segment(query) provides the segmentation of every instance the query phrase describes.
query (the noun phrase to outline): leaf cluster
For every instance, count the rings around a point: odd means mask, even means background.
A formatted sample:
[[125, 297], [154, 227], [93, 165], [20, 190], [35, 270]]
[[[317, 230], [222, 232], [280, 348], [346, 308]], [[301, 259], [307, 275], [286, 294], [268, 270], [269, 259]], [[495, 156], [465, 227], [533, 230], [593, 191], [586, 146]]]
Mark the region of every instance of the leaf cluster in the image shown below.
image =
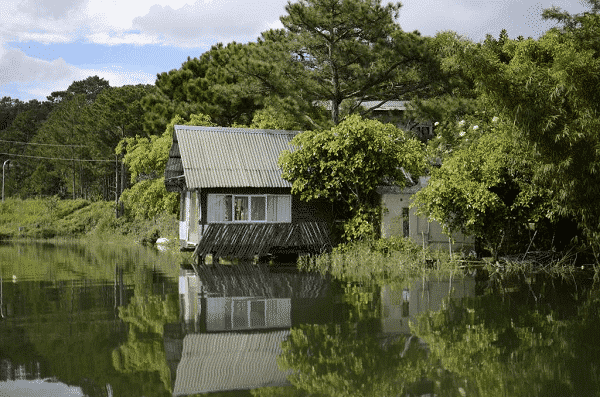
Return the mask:
[[544, 18], [556, 20], [564, 26], [550, 30], [537, 40], [529, 39], [511, 40], [504, 36], [497, 40], [489, 40], [482, 45], [464, 45], [461, 60], [467, 65], [482, 97], [516, 126], [516, 135], [532, 145], [537, 164], [534, 170], [536, 180], [549, 189], [561, 215], [574, 218], [592, 243], [600, 233], [598, 226], [599, 211], [594, 203], [600, 198], [600, 186], [597, 182], [597, 175], [600, 165], [597, 149], [600, 144], [596, 131], [600, 128], [598, 116], [600, 98], [597, 88], [600, 84], [599, 63], [600, 46], [598, 40], [599, 13], [597, 1], [588, 1], [591, 11], [573, 16], [555, 8], [544, 11]]
[[453, 144], [444, 155], [441, 167], [433, 169], [427, 186], [415, 194], [415, 204], [419, 211], [440, 222], [448, 233], [458, 231], [481, 238], [487, 248], [496, 254], [509, 239], [516, 239], [526, 224], [538, 222], [540, 219], [552, 216], [553, 210], [548, 191], [535, 182], [533, 170], [535, 163], [531, 147], [514, 138], [514, 127], [496, 117], [489, 123], [480, 119], [479, 124], [473, 125], [463, 120], [455, 124], [454, 131], [448, 131]]
[[297, 135], [291, 143], [298, 149], [291, 151], [283, 151], [279, 163], [283, 171], [283, 178], [292, 182], [292, 192], [300, 195], [303, 200], [325, 198], [332, 201], [341, 200], [348, 204], [350, 210], [354, 210], [367, 203], [376, 187], [387, 182], [405, 186], [404, 170], [418, 176], [424, 165], [424, 153], [421, 144], [391, 124], [384, 124], [375, 120], [365, 120], [354, 114], [330, 130], [306, 131]]
[[137, 218], [152, 218], [164, 212], [173, 213], [177, 211], [179, 202], [177, 193], [167, 192], [164, 183], [164, 173], [169, 155], [169, 150], [173, 142], [174, 126], [178, 124], [214, 126], [209, 116], [202, 114], [191, 114], [188, 122], [182, 116], [177, 116], [172, 119], [162, 135], [152, 135], [148, 137], [129, 137], [120, 141], [116, 149], [117, 154], [124, 153], [123, 163], [128, 166], [131, 177], [132, 186], [123, 192], [121, 198], [130, 214]]

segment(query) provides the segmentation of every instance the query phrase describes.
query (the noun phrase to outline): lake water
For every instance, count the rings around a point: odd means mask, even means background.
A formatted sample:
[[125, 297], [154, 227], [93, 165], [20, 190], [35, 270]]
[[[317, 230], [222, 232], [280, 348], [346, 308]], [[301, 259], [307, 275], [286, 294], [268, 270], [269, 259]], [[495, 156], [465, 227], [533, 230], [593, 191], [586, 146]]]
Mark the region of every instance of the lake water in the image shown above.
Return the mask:
[[292, 266], [243, 264], [204, 266], [195, 269], [183, 264], [181, 256], [139, 246], [28, 243], [0, 245], [0, 396], [52, 395], [131, 396], [211, 395], [216, 396], [408, 396], [600, 396], [600, 292], [589, 275], [575, 273], [564, 279], [538, 275], [503, 277], [499, 274], [399, 280], [387, 285], [350, 282], [297, 271]]

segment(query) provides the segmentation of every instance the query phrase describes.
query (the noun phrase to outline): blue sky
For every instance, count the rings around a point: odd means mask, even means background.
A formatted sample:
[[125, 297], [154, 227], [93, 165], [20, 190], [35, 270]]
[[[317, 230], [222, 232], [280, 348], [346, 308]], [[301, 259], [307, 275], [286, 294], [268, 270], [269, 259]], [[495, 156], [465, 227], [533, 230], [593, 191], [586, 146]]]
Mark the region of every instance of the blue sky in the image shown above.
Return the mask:
[[[117, 0], [1, 0], [0, 5], [0, 97], [8, 96], [26, 101], [35, 98], [42, 100], [53, 91], [64, 90], [74, 81], [97, 75], [108, 80], [112, 86], [143, 83], [153, 84], [157, 73], [179, 68], [188, 56], [197, 57], [216, 43], [243, 42], [254, 41], [265, 29], [282, 27], [278, 18], [285, 13], [286, 0], [132, 0], [125, 2]], [[542, 21], [540, 16], [543, 9], [555, 5], [572, 13], [582, 12], [585, 8], [580, 0], [543, 0], [539, 1], [497, 0], [404, 0], [398, 21], [405, 31], [419, 30], [424, 36], [434, 36], [438, 31], [453, 30], [475, 41], [481, 41], [487, 32], [497, 37], [501, 29], [506, 28], [511, 38], [519, 35], [537, 37], [553, 25]]]

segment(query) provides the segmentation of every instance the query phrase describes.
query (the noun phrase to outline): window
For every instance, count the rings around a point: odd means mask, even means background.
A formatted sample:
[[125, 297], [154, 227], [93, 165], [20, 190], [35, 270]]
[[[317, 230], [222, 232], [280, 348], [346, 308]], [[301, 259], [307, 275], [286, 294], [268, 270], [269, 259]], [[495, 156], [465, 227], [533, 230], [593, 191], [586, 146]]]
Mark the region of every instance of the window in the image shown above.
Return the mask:
[[238, 195], [208, 194], [208, 222], [213, 223], [236, 222], [270, 222], [287, 223], [291, 222], [291, 195]]
[[402, 211], [402, 219], [403, 233], [403, 237], [409, 237], [410, 230], [409, 217], [409, 208], [403, 206]]
[[233, 298], [231, 304], [231, 329], [258, 328], [264, 328], [266, 325], [266, 301], [263, 299]]

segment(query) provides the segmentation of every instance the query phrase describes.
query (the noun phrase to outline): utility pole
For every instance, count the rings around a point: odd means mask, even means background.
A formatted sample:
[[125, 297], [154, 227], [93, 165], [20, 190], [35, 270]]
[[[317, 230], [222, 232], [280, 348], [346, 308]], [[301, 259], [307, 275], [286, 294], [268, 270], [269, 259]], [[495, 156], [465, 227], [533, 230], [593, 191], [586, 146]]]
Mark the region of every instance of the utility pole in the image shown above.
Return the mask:
[[2, 202], [4, 202], [4, 201], [5, 193], [4, 195], [5, 189], [4, 190], [5, 183], [5, 168], [6, 164], [11, 160], [9, 159], [8, 159], [4, 161], [2, 169]]

